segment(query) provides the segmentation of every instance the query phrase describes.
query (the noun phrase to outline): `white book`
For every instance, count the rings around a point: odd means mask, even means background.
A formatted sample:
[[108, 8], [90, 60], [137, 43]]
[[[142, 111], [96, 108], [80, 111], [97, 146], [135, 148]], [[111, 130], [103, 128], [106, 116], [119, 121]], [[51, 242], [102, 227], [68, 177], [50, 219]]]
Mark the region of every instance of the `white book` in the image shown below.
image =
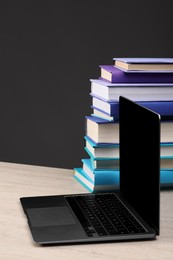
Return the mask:
[[163, 83], [165, 84], [159, 83], [155, 84], [155, 83], [146, 84], [146, 83], [110, 83], [107, 81], [99, 79], [95, 79], [97, 80], [91, 80], [91, 94], [99, 97], [107, 101], [118, 101], [120, 96], [123, 96], [130, 99], [134, 101], [158, 101], [173, 100], [173, 83]]

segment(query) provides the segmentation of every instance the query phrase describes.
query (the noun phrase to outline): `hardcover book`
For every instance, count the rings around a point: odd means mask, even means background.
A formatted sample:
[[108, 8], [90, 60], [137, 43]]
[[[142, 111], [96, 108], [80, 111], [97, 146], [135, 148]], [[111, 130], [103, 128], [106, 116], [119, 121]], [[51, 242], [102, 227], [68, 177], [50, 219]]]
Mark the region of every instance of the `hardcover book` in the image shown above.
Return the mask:
[[[119, 158], [101, 158], [103, 159], [98, 158], [90, 157], [92, 168], [94, 171], [97, 170], [105, 170], [103, 171], [110, 170], [119, 170]], [[170, 165], [166, 165], [165, 163], [164, 168], [165, 170], [166, 168], [166, 166], [170, 166], [166, 169], [171, 169], [172, 163], [170, 163]], [[173, 167], [172, 168], [173, 170]]]
[[89, 155], [99, 159], [106, 158], [119, 158], [119, 144], [109, 144], [107, 143], [103, 144], [94, 142], [92, 139], [87, 136], [85, 136], [86, 144], [86, 148]]
[[93, 116], [97, 117], [110, 121], [115, 121], [119, 118], [118, 117], [114, 117], [109, 115], [105, 112], [99, 109], [92, 106], [90, 107], [93, 109], [93, 113], [90, 115]]
[[161, 188], [170, 187], [172, 188], [173, 186], [173, 171], [171, 170], [161, 170], [160, 173], [160, 182]]
[[115, 185], [115, 186], [119, 185], [119, 170], [109, 169], [101, 170], [93, 169], [92, 164], [90, 159], [82, 159], [83, 165], [83, 171], [87, 176], [87, 178], [91, 179], [94, 183], [95, 185], [99, 185], [103, 184], [108, 185]]
[[173, 58], [114, 58], [114, 65], [121, 69], [122, 69], [128, 72], [131, 71], [140, 71], [145, 72], [149, 71], [162, 72], [172, 72], [173, 70]]
[[161, 149], [160, 150], [160, 154], [161, 158], [169, 158], [167, 157], [173, 158], [173, 143], [161, 143], [160, 145]]
[[172, 143], [173, 141], [173, 121], [171, 120], [162, 120], [160, 125], [161, 127], [161, 138], [160, 136], [161, 140], [160, 138], [161, 143]]
[[[98, 184], [94, 184], [92, 181], [92, 180], [87, 177], [86, 173], [84, 173], [82, 168], [75, 168], [74, 171], [74, 178], [85, 188], [90, 192], [95, 192], [100, 191], [105, 192], [119, 189], [119, 184], [117, 185], [112, 185]], [[168, 188], [168, 187], [172, 188], [173, 186], [173, 171], [171, 170], [161, 170], [160, 175], [160, 184], [161, 188]], [[119, 183], [119, 176], [117, 171], [117, 183]]]
[[118, 100], [117, 102], [107, 102], [104, 100], [100, 98], [96, 97], [92, 95], [92, 107], [96, 108], [107, 113], [107, 114], [111, 116], [116, 117], [118, 118], [119, 116], [119, 104]]
[[163, 157], [165, 158], [161, 157], [160, 164], [160, 169], [163, 170], [173, 170], [173, 156], [172, 158], [170, 157]]
[[97, 143], [119, 143], [119, 121], [110, 122], [110, 121], [100, 118], [92, 116], [87, 116], [86, 119], [86, 135], [88, 136]]
[[[101, 112], [106, 112], [104, 113], [112, 117], [118, 118], [119, 116], [119, 102], [117, 101], [111, 102], [107, 101], [102, 98], [97, 97], [93, 95], [91, 95], [92, 99], [92, 108], [95, 109], [99, 110]], [[162, 116], [172, 116], [173, 118], [173, 98], [172, 96], [172, 100], [164, 101], [137, 101], [137, 103], [160, 114]]]
[[100, 65], [101, 71], [101, 77], [113, 83], [173, 83], [173, 71], [169, 73], [148, 72], [144, 73], [132, 72], [134, 73], [127, 73], [112, 65]]
[[173, 101], [173, 83], [147, 83], [149, 84], [143, 83], [111, 83], [111, 82], [100, 79], [91, 79], [91, 95], [95, 95], [94, 96], [102, 99], [109, 102], [118, 102], [119, 100], [120, 95], [130, 99], [134, 101]]
[[[110, 121], [100, 118], [92, 116], [87, 116], [86, 119], [86, 135], [88, 136], [97, 143], [111, 143], [115, 144], [119, 143], [119, 121]], [[161, 143], [173, 143], [173, 120], [162, 120], [160, 125], [161, 127]]]
[[95, 192], [100, 191], [104, 192], [118, 190], [119, 188], [119, 175], [117, 172], [116, 181], [117, 184], [112, 184], [98, 183], [94, 183], [91, 179], [87, 177], [86, 173], [84, 172], [82, 168], [75, 168], [74, 171], [74, 175], [73, 175], [76, 180], [85, 188], [90, 192]]

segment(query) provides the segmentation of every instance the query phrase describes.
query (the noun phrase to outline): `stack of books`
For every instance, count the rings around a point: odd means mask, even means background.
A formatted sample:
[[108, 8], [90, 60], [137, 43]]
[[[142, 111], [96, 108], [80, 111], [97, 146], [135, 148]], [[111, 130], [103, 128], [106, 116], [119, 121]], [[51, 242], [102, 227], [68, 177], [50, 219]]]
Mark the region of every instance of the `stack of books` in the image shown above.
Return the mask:
[[[160, 114], [161, 116], [161, 155], [160, 159], [161, 167], [161, 186], [166, 187], [173, 186], [173, 59], [163, 58], [113, 58], [113, 65], [100, 65], [101, 74], [99, 79], [90, 79], [91, 82], [92, 114], [86, 117], [86, 126], [85, 149], [89, 158], [82, 159], [83, 167], [74, 169], [74, 177], [91, 192], [98, 191], [108, 191], [119, 188], [119, 96], [123, 96], [132, 100]], [[147, 150], [146, 152], [146, 164], [147, 162]], [[150, 143], [147, 148], [150, 149]]]

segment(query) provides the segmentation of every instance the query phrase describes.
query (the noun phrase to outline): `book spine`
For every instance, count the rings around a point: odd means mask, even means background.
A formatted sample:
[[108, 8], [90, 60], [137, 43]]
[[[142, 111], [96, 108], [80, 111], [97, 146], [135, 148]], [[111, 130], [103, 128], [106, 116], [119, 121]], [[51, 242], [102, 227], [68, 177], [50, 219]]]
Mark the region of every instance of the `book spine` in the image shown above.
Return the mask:
[[121, 71], [121, 73], [116, 73], [112, 72], [112, 80], [109, 82], [114, 83], [173, 83], [173, 73], [136, 73], [128, 73]]

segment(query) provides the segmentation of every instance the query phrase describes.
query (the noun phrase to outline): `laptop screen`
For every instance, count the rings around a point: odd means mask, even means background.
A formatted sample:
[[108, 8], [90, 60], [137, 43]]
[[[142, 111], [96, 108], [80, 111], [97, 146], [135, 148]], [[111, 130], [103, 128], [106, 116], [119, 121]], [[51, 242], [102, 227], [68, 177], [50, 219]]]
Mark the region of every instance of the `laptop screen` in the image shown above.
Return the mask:
[[145, 220], [156, 230], [159, 235], [160, 190], [160, 116], [157, 114], [123, 97], [120, 97], [120, 189], [123, 196], [143, 218]]

